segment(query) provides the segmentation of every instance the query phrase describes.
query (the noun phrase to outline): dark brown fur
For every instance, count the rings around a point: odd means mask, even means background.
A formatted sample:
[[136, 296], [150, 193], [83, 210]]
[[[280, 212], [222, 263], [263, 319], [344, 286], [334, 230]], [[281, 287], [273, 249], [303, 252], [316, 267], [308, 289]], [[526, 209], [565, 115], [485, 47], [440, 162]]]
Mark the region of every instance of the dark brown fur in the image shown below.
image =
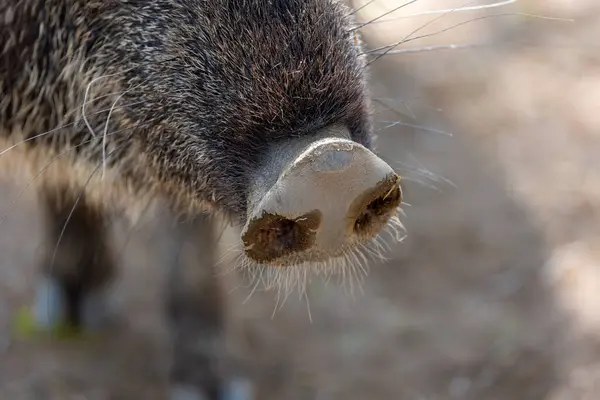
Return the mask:
[[[122, 209], [137, 209], [156, 198], [166, 198], [177, 212], [220, 212], [236, 222], [244, 223], [249, 183], [273, 143], [292, 137], [310, 135], [333, 124], [347, 126], [354, 140], [370, 148], [371, 128], [364, 71], [365, 65], [356, 34], [351, 31], [350, 11], [337, 0], [6, 0], [0, 3], [0, 153], [0, 171], [42, 173], [34, 181], [46, 204], [51, 245], [61, 240], [54, 258], [54, 246], [49, 247], [44, 263], [48, 274], [59, 280], [70, 294], [70, 318], [76, 322], [80, 317], [76, 311], [81, 297], [107, 283], [114, 269], [106, 244], [102, 226], [106, 213]], [[223, 374], [213, 365], [223, 357], [219, 346], [222, 324], [218, 286], [211, 269], [214, 264], [212, 226], [202, 219], [191, 228], [180, 225], [176, 236], [180, 242], [190, 237], [204, 249], [197, 266], [202, 272], [188, 289], [176, 284], [168, 307], [176, 342], [173, 381], [202, 388], [213, 400]], [[201, 338], [215, 346], [191, 346]], [[89, 98], [85, 108], [86, 121], [81, 117], [86, 90]]]
[[83, 121], [33, 140], [35, 146], [50, 146], [59, 151], [70, 145], [81, 145], [71, 151], [95, 166], [102, 160], [102, 136], [109, 108], [122, 95], [110, 120], [107, 139], [108, 166], [118, 170], [118, 177], [136, 195], [124, 194], [129, 199], [161, 194], [186, 209], [195, 203], [223, 211], [239, 222], [244, 220], [248, 181], [260, 164], [264, 152], [276, 141], [293, 136], [309, 135], [332, 124], [341, 123], [349, 127], [355, 140], [370, 146], [370, 127], [363, 63], [354, 33], [349, 31], [348, 10], [335, 0], [267, 0], [154, 1], [11, 0], [0, 7], [4, 25], [0, 31], [0, 42], [5, 43], [0, 66], [2, 139], [22, 140], [74, 121], [80, 112], [88, 84], [95, 78], [99, 78], [91, 88], [89, 99], [104, 97], [86, 106], [86, 114], [95, 133], [95, 139]]

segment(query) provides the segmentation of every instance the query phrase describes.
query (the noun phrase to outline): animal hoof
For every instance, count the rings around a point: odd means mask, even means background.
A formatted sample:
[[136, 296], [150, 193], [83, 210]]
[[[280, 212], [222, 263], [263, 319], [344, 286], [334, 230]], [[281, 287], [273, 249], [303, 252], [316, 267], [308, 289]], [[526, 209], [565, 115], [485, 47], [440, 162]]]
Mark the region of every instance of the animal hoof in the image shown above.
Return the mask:
[[36, 325], [43, 331], [51, 331], [62, 325], [65, 321], [66, 300], [64, 291], [60, 283], [56, 279], [44, 277], [37, 287], [34, 310], [34, 320]]
[[170, 390], [168, 400], [209, 400], [207, 396], [206, 396], [198, 390], [192, 387], [189, 387], [185, 385], [174, 385]]
[[43, 277], [36, 290], [33, 312], [23, 310], [20, 314], [17, 323], [17, 329], [20, 335], [29, 335], [33, 333], [49, 334], [56, 337], [73, 339], [88, 333], [96, 333], [111, 323], [114, 312], [109, 303], [110, 297], [106, 290], [99, 290], [84, 297], [79, 306], [80, 325], [75, 325], [67, 316], [67, 298], [63, 287], [59, 280], [53, 278]]
[[229, 382], [224, 388], [221, 398], [223, 400], [253, 400], [252, 391], [252, 386], [250, 382], [246, 380], [242, 379], [236, 379]]
[[[245, 380], [237, 379], [229, 382], [223, 387], [218, 400], [253, 400], [250, 382]], [[186, 385], [179, 384], [172, 387], [169, 396], [169, 400], [212, 400], [200, 390]]]

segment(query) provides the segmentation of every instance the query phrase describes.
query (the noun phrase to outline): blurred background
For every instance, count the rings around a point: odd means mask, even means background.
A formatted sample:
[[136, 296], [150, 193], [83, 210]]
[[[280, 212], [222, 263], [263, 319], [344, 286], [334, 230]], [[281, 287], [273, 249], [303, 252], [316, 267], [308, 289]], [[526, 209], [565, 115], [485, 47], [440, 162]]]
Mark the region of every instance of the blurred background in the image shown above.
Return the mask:
[[[534, 0], [504, 1], [496, 7], [479, 7], [493, 2], [456, 0], [417, 0], [360, 28], [370, 50], [414, 37], [372, 63], [371, 77], [379, 151], [404, 176], [406, 240], [394, 247], [387, 262], [373, 263], [360, 291], [315, 281], [308, 288], [308, 300], [291, 295], [282, 306], [275, 293], [256, 292], [246, 301], [250, 290], [230, 274], [224, 276], [229, 292], [231, 353], [246, 367], [259, 385], [258, 399], [447, 400], [579, 400], [600, 398], [600, 48], [600, 3], [595, 0]], [[122, 249], [124, 268], [118, 287], [122, 300], [123, 323], [110, 335], [92, 343], [22, 341], [12, 336], [11, 325], [19, 308], [31, 302], [41, 236], [37, 206], [31, 197], [12, 203], [20, 188], [3, 185], [0, 189], [0, 215], [10, 215], [0, 228], [0, 399], [162, 399], [169, 356], [161, 304], [164, 255], [162, 221], [150, 216], [132, 230], [115, 223], [115, 244]], [[400, 0], [351, 1], [360, 22], [370, 21], [400, 6]], [[468, 9], [446, 13], [435, 12], [464, 7]], [[458, 49], [438, 48], [452, 44]]]

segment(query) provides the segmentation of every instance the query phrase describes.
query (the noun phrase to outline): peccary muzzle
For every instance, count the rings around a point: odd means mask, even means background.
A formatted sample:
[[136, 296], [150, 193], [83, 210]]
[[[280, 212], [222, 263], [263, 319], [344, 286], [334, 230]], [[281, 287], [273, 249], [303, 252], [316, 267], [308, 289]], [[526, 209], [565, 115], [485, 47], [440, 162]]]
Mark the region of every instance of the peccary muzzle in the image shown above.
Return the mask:
[[349, 139], [345, 128], [331, 128], [310, 139], [296, 138], [275, 145], [270, 151], [270, 156], [255, 180], [249, 201], [248, 216], [242, 235], [246, 255], [255, 262], [278, 266], [284, 266], [304, 261], [323, 261], [333, 256], [341, 254], [346, 247], [371, 239], [379, 233], [395, 213], [402, 200], [402, 192], [399, 184], [400, 178], [388, 164], [364, 146]]

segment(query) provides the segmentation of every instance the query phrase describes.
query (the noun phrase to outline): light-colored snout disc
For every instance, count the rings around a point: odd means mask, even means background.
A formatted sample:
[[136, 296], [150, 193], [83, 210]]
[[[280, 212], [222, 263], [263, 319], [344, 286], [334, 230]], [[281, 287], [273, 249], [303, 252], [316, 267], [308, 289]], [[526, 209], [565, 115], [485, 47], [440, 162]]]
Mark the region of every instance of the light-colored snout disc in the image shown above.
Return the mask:
[[400, 179], [389, 165], [365, 147], [350, 140], [339, 138], [324, 138], [306, 146], [291, 163], [284, 167], [276, 181], [253, 207], [242, 235], [247, 255], [256, 262], [283, 266], [301, 261], [314, 261], [323, 260], [338, 254], [346, 246], [372, 238], [384, 227], [401, 202], [402, 193], [399, 184]]

